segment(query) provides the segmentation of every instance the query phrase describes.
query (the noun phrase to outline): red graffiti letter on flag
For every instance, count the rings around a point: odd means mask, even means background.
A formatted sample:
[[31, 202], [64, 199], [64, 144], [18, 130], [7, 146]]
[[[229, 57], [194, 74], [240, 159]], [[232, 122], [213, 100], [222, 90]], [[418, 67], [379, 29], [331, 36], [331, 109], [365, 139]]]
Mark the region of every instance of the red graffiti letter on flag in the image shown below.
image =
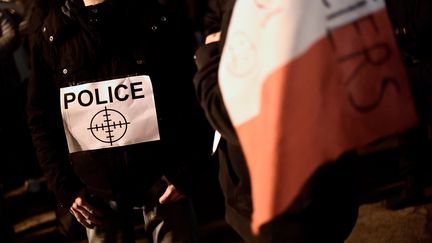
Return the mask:
[[231, 119], [238, 133], [246, 158], [251, 176], [253, 205], [253, 228], [256, 232], [260, 225], [281, 214], [291, 203], [304, 183], [320, 165], [328, 161], [333, 161], [345, 152], [368, 144], [381, 138], [401, 132], [416, 124], [417, 119], [407, 78], [394, 38], [383, 0], [346, 0], [342, 1], [322, 0], [238, 0], [235, 6], [219, 70], [221, 91]]

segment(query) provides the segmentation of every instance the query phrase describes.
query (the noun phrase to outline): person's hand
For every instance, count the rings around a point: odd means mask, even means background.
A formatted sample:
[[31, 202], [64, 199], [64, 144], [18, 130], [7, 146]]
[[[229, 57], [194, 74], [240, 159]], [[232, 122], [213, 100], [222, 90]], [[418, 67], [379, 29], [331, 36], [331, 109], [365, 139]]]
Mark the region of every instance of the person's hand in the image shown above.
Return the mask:
[[101, 222], [100, 218], [102, 217], [102, 214], [87, 201], [84, 196], [85, 192], [81, 192], [76, 198], [71, 207], [70, 206], [70, 211], [79, 223], [86, 227], [91, 229], [95, 227], [96, 226], [100, 226]]
[[219, 41], [220, 39], [221, 32], [219, 31], [220, 32], [213, 33], [206, 36], [205, 40], [205, 44], [209, 44], [210, 43]]
[[186, 197], [183, 193], [176, 189], [174, 185], [168, 181], [168, 179], [164, 176], [163, 175], [162, 180], [166, 181], [167, 185], [168, 185], [165, 191], [161, 197], [159, 199], [159, 203], [164, 204], [176, 202]]

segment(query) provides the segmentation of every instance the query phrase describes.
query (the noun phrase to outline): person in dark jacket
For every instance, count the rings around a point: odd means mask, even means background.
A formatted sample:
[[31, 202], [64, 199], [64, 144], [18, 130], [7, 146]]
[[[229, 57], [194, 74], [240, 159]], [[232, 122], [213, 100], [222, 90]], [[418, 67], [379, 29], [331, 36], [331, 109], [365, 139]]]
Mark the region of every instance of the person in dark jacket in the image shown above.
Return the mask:
[[250, 179], [246, 162], [239, 141], [224, 104], [218, 84], [218, 68], [235, 0], [208, 0], [209, 9], [205, 19], [205, 43], [196, 52], [196, 62], [198, 70], [194, 78], [195, 89], [199, 101], [205, 112], [207, 118], [212, 126], [216, 131], [216, 139], [220, 133], [220, 140], [217, 146], [220, 168], [219, 177], [222, 190], [224, 194], [226, 207], [225, 219], [247, 243], [282, 242], [342, 242], [348, 237], [354, 226], [357, 219], [359, 204], [358, 187], [354, 164], [356, 157], [355, 152], [350, 152], [342, 156], [336, 161], [328, 163], [318, 170], [306, 184], [293, 203], [283, 214], [261, 227], [258, 235], [253, 234], [250, 227], [253, 209], [252, 204]]
[[199, 163], [206, 163], [211, 145], [205, 140], [208, 129], [205, 118], [194, 94], [192, 79], [196, 69], [193, 59], [194, 36], [181, 1], [101, 0], [97, 1], [79, 0], [59, 1], [48, 11], [43, 23], [31, 38], [31, 64], [32, 72], [28, 88], [27, 115], [33, 143], [41, 166], [60, 207], [68, 209], [86, 229], [89, 242], [134, 242], [134, 208], [143, 212], [145, 230], [154, 242], [195, 242], [194, 217], [190, 201], [187, 197], [190, 189], [193, 166]]

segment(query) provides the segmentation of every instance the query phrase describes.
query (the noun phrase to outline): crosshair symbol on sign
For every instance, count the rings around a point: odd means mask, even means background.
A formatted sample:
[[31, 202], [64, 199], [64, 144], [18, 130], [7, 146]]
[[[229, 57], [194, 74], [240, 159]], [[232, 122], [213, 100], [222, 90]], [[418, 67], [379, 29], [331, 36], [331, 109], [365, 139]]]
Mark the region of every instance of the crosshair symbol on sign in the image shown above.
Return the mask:
[[123, 115], [119, 112], [113, 109], [109, 109], [105, 107], [104, 109], [95, 114], [90, 123], [90, 127], [86, 129], [90, 130], [95, 138], [104, 143], [109, 143], [111, 146], [115, 142], [121, 139], [126, 133], [129, 123]]

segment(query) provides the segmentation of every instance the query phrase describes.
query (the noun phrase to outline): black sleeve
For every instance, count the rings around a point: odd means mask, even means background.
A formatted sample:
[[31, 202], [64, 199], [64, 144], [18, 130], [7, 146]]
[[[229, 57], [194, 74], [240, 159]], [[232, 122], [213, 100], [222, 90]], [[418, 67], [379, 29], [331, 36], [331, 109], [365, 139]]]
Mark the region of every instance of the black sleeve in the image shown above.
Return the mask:
[[[196, 98], [192, 80], [196, 72], [196, 68], [193, 57], [196, 46], [193, 29], [185, 14], [184, 7], [180, 4], [185, 1], [172, 1], [174, 5], [154, 6], [157, 11], [163, 11], [169, 20], [163, 31], [151, 47], [152, 51], [160, 57], [168, 56], [171, 58], [162, 58], [163, 62], [157, 64], [153, 78], [170, 82], [153, 82], [158, 113], [161, 141], [168, 150], [163, 152], [161, 161], [164, 161], [164, 175], [182, 192], [190, 195], [196, 175], [203, 172], [198, 169], [207, 165], [210, 157], [213, 131], [210, 127]], [[138, 12], [136, 16], [141, 16], [142, 12]], [[176, 80], [174, 83], [168, 80]]]
[[207, 0], [207, 5], [206, 12], [203, 19], [204, 19], [204, 32], [205, 36], [209, 35], [210, 34], [215, 33], [221, 30], [222, 11], [222, 7], [220, 1], [218, 0]]
[[213, 128], [222, 134], [221, 135], [231, 143], [235, 144], [239, 144], [237, 136], [226, 109], [224, 103], [218, 82], [218, 73], [220, 58], [221, 57], [219, 43], [217, 42], [202, 46], [196, 51], [196, 62], [198, 70], [194, 78], [194, 84], [198, 100], [204, 110], [206, 116]]
[[84, 187], [75, 174], [68, 159], [68, 152], [62, 122], [60, 111], [60, 106], [59, 91], [54, 85], [52, 81], [51, 74], [48, 64], [44, 61], [41, 49], [38, 45], [31, 47], [31, 67], [32, 73], [28, 85], [27, 107], [28, 125], [30, 129], [33, 143], [37, 156], [38, 161], [47, 180], [49, 188], [54, 192], [61, 207], [69, 207], [78, 193]]
[[209, 18], [206, 27], [209, 28], [208, 33], [214, 33], [217, 27], [221, 32], [221, 41], [201, 46], [196, 52], [196, 57], [197, 73], [195, 74], [194, 81], [195, 89], [198, 100], [205, 113], [206, 117], [214, 129], [221, 133], [222, 137], [232, 144], [239, 144], [238, 137], [227, 112], [219, 86], [218, 74], [219, 66], [224, 40], [226, 36], [227, 30], [233, 7], [235, 1], [208, 0], [209, 12], [206, 16]]

